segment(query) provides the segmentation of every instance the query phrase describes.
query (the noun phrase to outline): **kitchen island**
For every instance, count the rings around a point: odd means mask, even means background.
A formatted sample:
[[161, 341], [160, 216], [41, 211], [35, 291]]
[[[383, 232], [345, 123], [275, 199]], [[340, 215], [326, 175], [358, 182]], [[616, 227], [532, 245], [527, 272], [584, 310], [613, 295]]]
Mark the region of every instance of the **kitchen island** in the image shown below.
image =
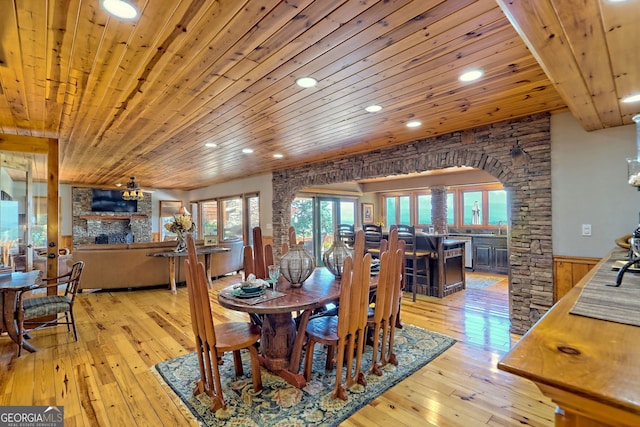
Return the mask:
[[465, 275], [465, 241], [460, 239], [450, 238], [443, 235], [435, 235], [423, 233], [416, 233], [416, 238], [418, 249], [431, 251], [433, 254], [430, 260], [430, 284], [427, 290], [427, 295], [441, 298], [466, 288]]

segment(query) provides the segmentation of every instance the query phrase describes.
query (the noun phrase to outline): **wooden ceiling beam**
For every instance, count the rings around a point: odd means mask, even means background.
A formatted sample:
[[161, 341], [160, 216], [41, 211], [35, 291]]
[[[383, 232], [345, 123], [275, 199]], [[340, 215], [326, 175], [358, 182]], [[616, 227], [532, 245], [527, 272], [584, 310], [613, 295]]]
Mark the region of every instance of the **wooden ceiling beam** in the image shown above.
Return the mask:
[[[606, 127], [595, 106], [592, 98], [592, 94], [582, 75], [581, 70], [564, 30], [563, 25], [550, 0], [522, 0], [516, 1], [496, 0], [500, 7], [532, 53], [566, 103], [576, 119], [580, 122], [585, 129], [591, 131]], [[572, 12], [579, 13], [575, 8]]]

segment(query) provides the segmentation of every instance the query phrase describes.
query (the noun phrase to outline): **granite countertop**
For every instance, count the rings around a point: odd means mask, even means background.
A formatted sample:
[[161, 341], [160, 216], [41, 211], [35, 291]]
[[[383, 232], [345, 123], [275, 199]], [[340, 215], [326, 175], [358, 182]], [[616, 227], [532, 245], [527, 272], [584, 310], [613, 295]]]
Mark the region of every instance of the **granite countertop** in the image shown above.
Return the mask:
[[488, 237], [503, 238], [507, 238], [506, 234], [499, 235], [494, 233], [449, 233], [449, 236], [455, 237], [456, 236], [460, 236], [481, 237]]

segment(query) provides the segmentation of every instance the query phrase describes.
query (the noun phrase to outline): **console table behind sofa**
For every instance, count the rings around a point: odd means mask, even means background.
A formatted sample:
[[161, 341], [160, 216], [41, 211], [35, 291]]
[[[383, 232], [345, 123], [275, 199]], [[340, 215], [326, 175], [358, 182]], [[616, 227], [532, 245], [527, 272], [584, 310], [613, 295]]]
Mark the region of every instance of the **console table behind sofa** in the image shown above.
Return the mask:
[[[166, 259], [159, 257], [147, 256], [151, 252], [165, 252], [175, 247], [176, 241], [161, 242], [118, 244], [82, 245], [73, 249], [73, 261], [83, 260], [85, 264], [80, 285], [81, 289], [109, 289], [146, 287], [170, 284], [169, 272]], [[212, 254], [212, 278], [239, 271], [243, 268], [242, 257], [243, 240], [223, 241], [218, 246], [230, 248], [228, 252]], [[184, 266], [180, 263], [176, 267], [176, 281], [185, 282]], [[195, 242], [200, 246], [202, 241]]]

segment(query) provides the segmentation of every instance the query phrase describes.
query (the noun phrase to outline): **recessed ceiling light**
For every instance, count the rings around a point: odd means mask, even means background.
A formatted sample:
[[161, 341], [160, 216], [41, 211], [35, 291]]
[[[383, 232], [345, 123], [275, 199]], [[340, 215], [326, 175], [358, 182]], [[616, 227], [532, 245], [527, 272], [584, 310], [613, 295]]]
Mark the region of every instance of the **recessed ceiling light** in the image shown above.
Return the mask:
[[311, 77], [303, 77], [298, 79], [297, 78], [296, 82], [300, 87], [307, 88], [313, 87], [317, 85], [317, 80]]
[[459, 76], [459, 80], [464, 82], [468, 82], [473, 81], [478, 79], [483, 75], [483, 71], [478, 69], [473, 69], [475, 70], [470, 70], [465, 72]]
[[217, 144], [213, 142], [206, 142], [204, 145], [209, 148], [213, 148], [217, 147]]
[[406, 123], [406, 126], [409, 128], [415, 128], [421, 126], [422, 123], [421, 122], [417, 120], [413, 120]]
[[376, 105], [370, 105], [365, 108], [366, 111], [369, 112], [373, 113], [374, 112], [378, 112], [382, 110], [382, 106]]
[[242, 152], [246, 154], [250, 154], [254, 152], [254, 150], [249, 148], [246, 148], [242, 149]]
[[627, 103], [631, 103], [640, 101], [640, 93], [636, 94], [634, 94], [626, 97], [622, 99], [622, 102]]
[[120, 187], [124, 184], [120, 183], [116, 183], [115, 185], [116, 187]]
[[131, 4], [126, 1], [122, 0], [102, 0], [101, 3], [103, 8], [109, 13], [119, 18], [124, 19], [133, 19], [138, 16], [138, 12], [136, 8]]
[[285, 156], [284, 155], [279, 153], [275, 153], [274, 155], [273, 153], [273, 157], [277, 159], [281, 159]]

